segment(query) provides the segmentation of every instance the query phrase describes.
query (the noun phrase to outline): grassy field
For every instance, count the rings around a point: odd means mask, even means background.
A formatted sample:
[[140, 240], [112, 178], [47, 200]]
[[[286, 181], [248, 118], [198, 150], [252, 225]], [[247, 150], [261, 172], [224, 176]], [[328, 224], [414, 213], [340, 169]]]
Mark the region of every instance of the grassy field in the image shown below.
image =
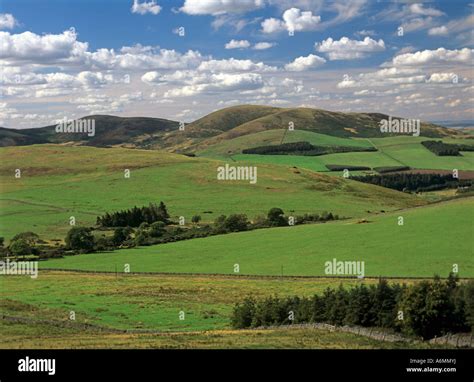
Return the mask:
[[[49, 319], [67, 320], [71, 311], [75, 311], [77, 323], [92, 323], [112, 328], [129, 329], [149, 329], [165, 331], [202, 330], [221, 329], [230, 328], [230, 314], [235, 303], [250, 295], [257, 297], [276, 296], [311, 296], [322, 291], [328, 287], [337, 287], [341, 281], [332, 279], [259, 279], [239, 278], [231, 276], [192, 276], [170, 275], [163, 276], [131, 275], [109, 275], [40, 271], [38, 278], [34, 279], [27, 276], [9, 276], [0, 278], [0, 313], [15, 316]], [[346, 280], [345, 286], [355, 285], [359, 280]], [[180, 311], [185, 312], [185, 320], [178, 319]], [[365, 283], [375, 283], [373, 279]]]
[[[274, 164], [297, 167], [319, 172], [327, 172], [326, 164], [355, 165], [370, 167], [393, 166], [406, 166], [423, 169], [464, 170], [474, 170], [474, 152], [463, 152], [461, 157], [443, 157], [437, 156], [419, 143], [431, 138], [406, 136], [381, 138], [361, 138], [357, 139], [341, 138], [305, 131], [286, 132], [283, 142], [307, 141], [316, 145], [331, 145], [369, 147], [376, 147], [378, 152], [354, 152], [330, 154], [321, 156], [267, 155], [241, 154], [242, 149], [247, 148], [281, 143], [283, 136], [282, 130], [271, 130], [227, 140], [212, 146], [198, 153], [201, 156], [213, 158], [230, 158], [235, 161], [253, 164]], [[447, 138], [442, 140], [447, 143], [454, 143], [471, 144], [469, 140]]]
[[[76, 225], [94, 225], [97, 216], [106, 212], [164, 201], [174, 219], [182, 215], [189, 221], [194, 214], [202, 215], [203, 221], [212, 221], [221, 214], [246, 213], [250, 218], [267, 213], [270, 208], [279, 207], [296, 214], [329, 211], [345, 216], [362, 216], [369, 210], [390, 210], [424, 204], [414, 196], [362, 183], [340, 179], [307, 171], [298, 171], [290, 167], [284, 168], [271, 164], [258, 164], [258, 184], [251, 184], [246, 181], [217, 181], [216, 170], [223, 162], [202, 158], [190, 158], [180, 155], [161, 152], [131, 149], [103, 149], [88, 147], [69, 147], [54, 145], [36, 145], [36, 146], [0, 148], [0, 155], [3, 159], [0, 165], [1, 196], [0, 201], [0, 235], [8, 239], [18, 232], [33, 231], [46, 239], [62, 239], [70, 228], [69, 223], [70, 216], [76, 217]], [[16, 168], [22, 169], [22, 176], [19, 180], [13, 176]], [[124, 169], [131, 169], [130, 179], [124, 178]]]
[[222, 141], [203, 150], [197, 152], [197, 155], [205, 157], [217, 158], [219, 159], [228, 157], [229, 155], [238, 154], [244, 149], [267, 145], [274, 145], [284, 143], [297, 142], [306, 141], [314, 145], [325, 146], [344, 146], [367, 147], [373, 147], [366, 139], [359, 139], [343, 138], [302, 130], [289, 131], [286, 129], [274, 129], [246, 135], [232, 139]]
[[[445, 277], [457, 263], [460, 277], [474, 277], [472, 213], [474, 209], [474, 197], [428, 205], [421, 197], [319, 173], [326, 170], [325, 164], [365, 165], [370, 167], [406, 164], [415, 167], [473, 169], [473, 153], [463, 153], [462, 157], [437, 157], [410, 137], [359, 139], [340, 138], [297, 130], [284, 141], [308, 140], [319, 145], [376, 145], [380, 152], [335, 154], [317, 157], [235, 155], [225, 158], [229, 150], [247, 145], [245, 136], [201, 153], [207, 157], [192, 158], [166, 152], [116, 148], [110, 149], [48, 145], [0, 148], [1, 163], [0, 234], [8, 240], [17, 232], [34, 231], [46, 239], [62, 239], [70, 228], [69, 217], [75, 216], [77, 225], [93, 225], [98, 214], [164, 200], [173, 219], [183, 215], [188, 221], [197, 213], [208, 223], [221, 214], [246, 213], [250, 218], [264, 214], [272, 207], [281, 207], [289, 215], [327, 211], [352, 218], [329, 223], [265, 229], [110, 252], [71, 256], [60, 259], [41, 261], [39, 277], [0, 276], [0, 314], [35, 320], [51, 320], [57, 323], [22, 324], [0, 320], [1, 348], [48, 348], [142, 348], [159, 347], [182, 348], [364, 348], [428, 347], [427, 344], [391, 344], [349, 334], [310, 329], [231, 331], [229, 319], [234, 304], [247, 296], [309, 296], [340, 284], [341, 280], [324, 278], [293, 278], [288, 276], [323, 276], [327, 260], [365, 261], [365, 276], [432, 277], [435, 273]], [[258, 182], [254, 185], [244, 182], [216, 181], [216, 168], [224, 163], [258, 165]], [[118, 329], [143, 329], [164, 332], [159, 334], [111, 333], [82, 328], [78, 324], [92, 324]], [[277, 142], [281, 129], [259, 133], [261, 142]], [[118, 274], [95, 274], [49, 270], [45, 268], [110, 271]], [[345, 286], [377, 282], [372, 279], [344, 279]], [[169, 272], [161, 275], [122, 274], [126, 263], [132, 272]], [[71, 311], [75, 312], [77, 326], [66, 324]], [[16, 180], [13, 175], [16, 168], [22, 169], [22, 177]], [[123, 169], [131, 169], [131, 179], [124, 178]], [[399, 216], [405, 218], [403, 227], [396, 224]], [[234, 273], [234, 265], [239, 263], [240, 275]], [[179, 319], [180, 312], [185, 312], [184, 320]], [[286, 277], [257, 277], [261, 275]]]
[[[235, 303], [250, 295], [260, 298], [268, 296], [309, 296], [321, 292], [327, 287], [337, 287], [340, 281], [332, 279], [253, 279], [228, 276], [147, 276], [135, 275], [123, 276], [42, 271], [36, 280], [26, 276], [8, 276], [0, 278], [0, 314], [32, 321], [14, 322], [0, 319], [0, 329], [3, 333], [0, 348], [216, 348], [399, 348], [430, 347], [425, 343], [389, 343], [351, 334], [314, 329], [294, 329], [234, 330], [230, 329], [230, 314]], [[95, 327], [84, 328], [83, 324], [96, 325], [109, 329], [141, 329], [157, 331], [153, 333], [116, 333], [99, 330]], [[372, 284], [374, 280], [345, 280], [346, 287], [361, 283]], [[75, 312], [75, 321], [69, 319], [71, 310]], [[185, 312], [184, 320], [179, 319], [180, 310]]]
[[[121, 250], [110, 253], [89, 254], [45, 261], [41, 266], [51, 268], [86, 269], [114, 271], [123, 269], [124, 264], [130, 264], [132, 272], [172, 272], [233, 274], [234, 264], [239, 264], [241, 274], [281, 275], [324, 275], [324, 262], [333, 260], [365, 261], [365, 275], [370, 276], [432, 276], [436, 273], [445, 276], [451, 271], [454, 263], [459, 264], [459, 275], [466, 277], [474, 277], [473, 243], [472, 238], [472, 217], [474, 197], [394, 213], [373, 215], [367, 218], [369, 222], [360, 224], [357, 220], [342, 221], [320, 224], [257, 230], [249, 232], [230, 234], [148, 247]], [[398, 226], [398, 216], [404, 216], [404, 226]]]
[[90, 330], [66, 329], [44, 324], [36, 325], [30, 325], [0, 321], [0, 329], [2, 333], [1, 349], [88, 349], [92, 348], [109, 349], [128, 349], [132, 348], [151, 349], [161, 348], [174, 349], [281, 349], [401, 349], [432, 348], [436, 346], [419, 342], [415, 343], [403, 342], [394, 343], [378, 341], [373, 339], [348, 333], [336, 332], [331, 332], [315, 329], [277, 329], [255, 330], [221, 330], [186, 333], [146, 334], [130, 334], [98, 333]]
[[[400, 163], [414, 168], [427, 169], [441, 169], [450, 170], [454, 169], [463, 170], [474, 170], [474, 152], [462, 152], [462, 156], [454, 156], [448, 157], [437, 156], [419, 143], [428, 139], [421, 137], [393, 137], [391, 138], [371, 138], [370, 140], [380, 151], [385, 156], [396, 159]], [[453, 143], [472, 144], [472, 142], [464, 140], [448, 139], [442, 139], [446, 143]]]

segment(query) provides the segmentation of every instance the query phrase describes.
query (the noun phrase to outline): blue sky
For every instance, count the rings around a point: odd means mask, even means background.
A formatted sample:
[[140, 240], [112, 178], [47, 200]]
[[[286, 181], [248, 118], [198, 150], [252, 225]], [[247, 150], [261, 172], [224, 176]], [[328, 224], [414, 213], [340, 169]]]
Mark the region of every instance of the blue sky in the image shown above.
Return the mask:
[[[73, 118], [95, 113], [131, 116], [141, 115], [190, 121], [216, 109], [242, 103], [262, 104], [285, 107], [313, 107], [333, 110], [378, 112], [428, 120], [473, 119], [472, 67], [474, 8], [469, 1], [394, 2], [357, 0], [279, 0], [181, 0], [177, 1], [67, 0], [3, 0], [0, 9], [0, 60], [2, 64], [2, 96], [0, 112], [0, 125], [18, 128], [40, 126], [64, 117]], [[184, 37], [175, 32], [178, 27], [184, 27]]]

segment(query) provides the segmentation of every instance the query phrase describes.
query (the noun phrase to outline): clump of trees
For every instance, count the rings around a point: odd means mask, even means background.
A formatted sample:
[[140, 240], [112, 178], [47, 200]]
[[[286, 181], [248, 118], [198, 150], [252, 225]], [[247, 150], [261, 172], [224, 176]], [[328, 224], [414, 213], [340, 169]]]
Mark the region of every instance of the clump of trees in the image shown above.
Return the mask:
[[[147, 207], [129, 209], [106, 214], [97, 218], [98, 227], [72, 227], [68, 232], [65, 238], [65, 246], [58, 243], [54, 246], [42, 242], [36, 234], [31, 232], [26, 232], [16, 235], [6, 249], [3, 245], [3, 237], [0, 246], [0, 257], [13, 256], [17, 258], [24, 258], [34, 256], [41, 258], [57, 257], [100, 251], [109, 251], [121, 248], [127, 248], [165, 243], [243, 231], [272, 227], [302, 224], [309, 222], [322, 222], [339, 219], [338, 215], [325, 212], [321, 214], [308, 214], [297, 216], [290, 223], [290, 217], [286, 216], [283, 210], [279, 208], [272, 208], [266, 216], [257, 217], [251, 222], [245, 214], [220, 215], [212, 224], [201, 224], [201, 215], [194, 215], [191, 219], [192, 225], [182, 226], [170, 220], [165, 204], [161, 202], [159, 206], [151, 204]], [[110, 228], [114, 229], [110, 233]]]
[[388, 284], [386, 280], [381, 279], [378, 284], [368, 286], [361, 284], [348, 290], [341, 286], [337, 289], [328, 288], [321, 294], [309, 298], [296, 296], [284, 298], [274, 297], [259, 300], [249, 297], [234, 306], [231, 320], [234, 328], [246, 328], [303, 323], [328, 323], [334, 325], [357, 325], [367, 327], [388, 328], [408, 335], [419, 336], [426, 339], [449, 333], [468, 331], [474, 329], [474, 280], [460, 284], [457, 278], [451, 274], [445, 281], [436, 276], [433, 281], [422, 281], [412, 285]]
[[242, 153], [245, 154], [272, 155], [292, 155], [315, 156], [335, 153], [348, 152], [377, 151], [377, 149], [373, 147], [340, 146], [316, 146], [305, 141], [286, 143], [276, 145], [270, 145], [257, 147], [243, 150]]
[[379, 167], [374, 167], [373, 170], [377, 171], [377, 172], [382, 174], [385, 173], [394, 172], [405, 171], [410, 170], [410, 167], [406, 166], [383, 166]]
[[[339, 216], [330, 212], [325, 211], [320, 214], [315, 213], [311, 214], [298, 215], [294, 216], [291, 224], [296, 225], [308, 223], [324, 222], [334, 220], [338, 220]], [[290, 225], [290, 216], [285, 216], [283, 210], [279, 208], [273, 208], [268, 212], [267, 219], [264, 221], [259, 223], [260, 226], [268, 227], [285, 226]]]
[[250, 222], [245, 214], [232, 214], [227, 217], [224, 215], [219, 216], [214, 223], [214, 232], [218, 234], [232, 232], [247, 231], [250, 227]]
[[377, 174], [361, 176], [354, 176], [350, 178], [365, 183], [369, 183], [401, 191], [412, 191], [417, 192], [438, 190], [448, 188], [468, 187], [472, 185], [472, 180], [467, 179], [463, 180], [453, 178], [452, 175], [417, 173], [395, 173], [393, 174], [385, 174], [381, 175]]
[[53, 246], [45, 242], [34, 232], [29, 231], [27, 232], [22, 232], [15, 235], [10, 241], [8, 246], [5, 246], [5, 241], [3, 237], [0, 238], [0, 258], [4, 258], [8, 257], [14, 260], [35, 260], [39, 258], [44, 258], [60, 256], [62, 249], [60, 246]]
[[95, 245], [95, 240], [91, 228], [83, 227], [72, 227], [68, 232], [65, 239], [66, 248], [68, 249], [75, 250], [81, 253], [93, 252]]
[[326, 164], [328, 165], [324, 165], [331, 171], [342, 171], [346, 170], [353, 171], [364, 171], [371, 170], [371, 168], [369, 167], [364, 166], [348, 165], [340, 165]]
[[421, 144], [429, 150], [438, 156], [460, 156], [462, 151], [474, 151], [474, 145], [458, 144], [448, 144], [441, 141], [422, 141]]
[[159, 221], [168, 224], [169, 222], [169, 215], [166, 207], [164, 203], [160, 202], [158, 206], [154, 203], [150, 203], [149, 206], [139, 207], [134, 207], [131, 209], [123, 210], [110, 213], [97, 217], [97, 225], [103, 227], [139, 227], [141, 223], [146, 223], [150, 224]]

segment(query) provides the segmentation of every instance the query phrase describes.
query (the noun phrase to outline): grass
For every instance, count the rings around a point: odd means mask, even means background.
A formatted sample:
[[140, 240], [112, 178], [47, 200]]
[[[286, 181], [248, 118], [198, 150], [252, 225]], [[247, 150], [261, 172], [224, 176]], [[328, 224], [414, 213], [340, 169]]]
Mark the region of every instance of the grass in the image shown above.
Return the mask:
[[[357, 220], [334, 222], [330, 223], [258, 230], [133, 249], [126, 249], [113, 252], [74, 256], [61, 259], [49, 260], [41, 264], [41, 267], [111, 271], [123, 269], [124, 264], [130, 264], [131, 272], [172, 272], [233, 274], [235, 264], [239, 264], [241, 274], [267, 275], [324, 275], [324, 262], [333, 260], [365, 261], [365, 276], [421, 276], [430, 277], [436, 274], [447, 276], [454, 264], [458, 264], [460, 276], [474, 277], [472, 227], [473, 197], [389, 214], [379, 214], [368, 217], [368, 223], [358, 224]], [[398, 216], [404, 216], [404, 226], [398, 226]]]
[[[212, 221], [221, 214], [244, 213], [251, 218], [261, 214], [266, 214], [270, 208], [281, 207], [286, 211], [300, 214], [327, 210], [345, 216], [361, 216], [369, 209], [382, 209], [389, 210], [422, 204], [416, 197], [383, 188], [305, 171], [298, 171], [290, 167], [284, 168], [271, 164], [258, 164], [258, 184], [250, 184], [244, 181], [217, 181], [216, 170], [223, 162], [202, 158], [192, 158], [163, 152], [121, 148], [103, 149], [88, 147], [71, 147], [56, 145], [33, 145], [35, 146], [1, 148], [0, 180], [1, 184], [0, 211], [0, 235], [8, 239], [18, 232], [33, 231], [45, 239], [62, 239], [70, 228], [69, 223], [70, 216], [76, 217], [76, 225], [94, 225], [97, 216], [107, 212], [155, 202], [164, 201], [174, 219], [184, 216], [188, 222], [194, 214], [201, 215], [204, 222]], [[22, 169], [22, 178], [16, 179], [13, 175], [16, 168]], [[123, 172], [127, 168], [132, 170], [130, 178], [126, 179]]]
[[[0, 320], [0, 329], [2, 333], [0, 348], [190, 348], [411, 348], [419, 347], [426, 348], [433, 346], [426, 343], [389, 343], [347, 333], [333, 332], [311, 328], [282, 328], [259, 330], [231, 330], [230, 325], [230, 314], [235, 303], [250, 295], [260, 298], [268, 296], [310, 296], [321, 292], [328, 287], [336, 288], [340, 281], [331, 279], [254, 279], [219, 276], [144, 276], [138, 275], [122, 276], [42, 271], [37, 279], [21, 276], [5, 276], [0, 279], [0, 314], [32, 320], [27, 323]], [[87, 323], [111, 329], [145, 329], [159, 331], [156, 333], [115, 333], [100, 331], [93, 327], [85, 328], [81, 325]], [[345, 280], [346, 287], [361, 283], [372, 284], [374, 280]], [[185, 320], [180, 321], [177, 316], [181, 310], [185, 312]], [[76, 321], [68, 320], [71, 311], [75, 311]]]
[[[25, 276], [5, 276], [0, 279], [0, 314], [31, 320], [27, 323], [0, 320], [0, 329], [3, 333], [0, 348], [262, 348], [397, 348], [431, 347], [425, 343], [389, 343], [347, 333], [326, 331], [312, 328], [290, 329], [285, 328], [258, 330], [231, 330], [230, 325], [230, 314], [235, 303], [250, 295], [260, 298], [268, 296], [310, 296], [321, 292], [327, 287], [337, 287], [340, 281], [331, 279], [254, 279], [219, 276], [147, 276], [137, 275], [123, 276], [42, 271], [36, 280]], [[82, 324], [93, 324], [110, 329], [145, 329], [158, 331], [158, 333], [114, 333], [98, 330], [94, 327], [85, 328]], [[375, 280], [347, 280], [343, 283], [348, 287], [363, 282], [371, 285]], [[185, 319], [181, 321], [178, 316], [180, 311], [185, 311]], [[69, 320], [71, 310], [75, 312], [75, 321]]]
[[[439, 169], [450, 170], [454, 169], [463, 170], [474, 170], [474, 152], [462, 152], [462, 156], [457, 156], [445, 157], [437, 156], [419, 143], [428, 139], [424, 137], [394, 137], [390, 138], [371, 138], [370, 141], [384, 154], [389, 157], [394, 158], [399, 162], [412, 168], [429, 169]], [[469, 140], [443, 139], [447, 143], [457, 143], [468, 144]]]
[[306, 141], [314, 145], [323, 146], [343, 146], [366, 147], [373, 147], [367, 140], [357, 140], [349, 138], [343, 138], [302, 130], [289, 131], [286, 129], [274, 129], [246, 135], [231, 139], [224, 140], [205, 149], [197, 152], [199, 156], [223, 159], [231, 155], [240, 154], [243, 149], [251, 148], [260, 146], [294, 142]]
[[50, 325], [42, 324], [34, 326], [0, 321], [0, 329], [2, 333], [2, 340], [0, 348], [7, 349], [88, 349], [92, 348], [109, 349], [128, 349], [132, 348], [151, 349], [161, 348], [174, 349], [318, 349], [392, 349], [439, 348], [440, 345], [430, 345], [426, 343], [416, 343], [402, 342], [396, 343], [384, 342], [348, 333], [338, 332], [329, 332], [317, 329], [277, 329], [255, 330], [222, 330], [187, 333], [149, 334], [119, 334], [99, 333], [91, 331], [57, 328]]
[[[241, 154], [242, 149], [264, 145], [279, 144], [283, 136], [283, 130], [270, 130], [223, 141], [197, 153], [201, 156], [224, 159], [225, 158], [241, 162], [257, 164], [261, 163], [294, 166], [319, 172], [327, 172], [326, 164], [353, 165], [372, 167], [389, 166], [406, 166], [423, 169], [464, 170], [474, 170], [474, 152], [464, 152], [458, 157], [439, 157], [421, 145], [421, 142], [431, 138], [406, 136], [367, 139], [363, 138], [352, 139], [348, 138], [340, 138], [308, 131], [296, 130], [285, 135], [284, 142], [307, 141], [316, 145], [332, 145], [370, 147], [376, 146], [378, 152], [356, 152], [340, 153], [311, 157], [288, 155], [263, 155]], [[456, 143], [469, 144], [470, 142], [464, 139], [447, 138], [442, 140], [447, 143]]]
[[[28, 317], [38, 319], [68, 320], [70, 311], [75, 311], [77, 323], [90, 323], [117, 329], [150, 329], [162, 331], [176, 331], [229, 329], [231, 312], [235, 303], [250, 295], [260, 298], [271, 296], [311, 296], [322, 291], [328, 287], [337, 287], [340, 280], [328, 279], [255, 279], [218, 276], [188, 276], [172, 275], [160, 276], [87, 274], [41, 271], [35, 280], [27, 276], [8, 276], [0, 278], [0, 313], [13, 316]], [[361, 282], [354, 280], [346, 280], [345, 285], [350, 286]], [[185, 320], [180, 320], [179, 315], [182, 310], [185, 314]], [[365, 283], [375, 283], [373, 279]]]

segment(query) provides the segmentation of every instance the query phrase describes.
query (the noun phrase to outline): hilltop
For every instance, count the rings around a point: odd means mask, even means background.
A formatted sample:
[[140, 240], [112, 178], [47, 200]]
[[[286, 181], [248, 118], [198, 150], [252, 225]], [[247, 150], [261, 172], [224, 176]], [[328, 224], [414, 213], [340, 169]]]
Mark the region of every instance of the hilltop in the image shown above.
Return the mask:
[[[287, 129], [290, 122], [294, 124], [295, 130], [308, 131], [340, 138], [372, 138], [389, 136], [380, 132], [379, 123], [381, 119], [388, 119], [388, 115], [377, 113], [347, 113], [308, 108], [285, 108], [251, 105], [240, 105], [218, 110], [186, 125], [184, 131], [179, 130], [179, 122], [165, 119], [140, 117], [121, 117], [106, 115], [91, 115], [80, 119], [95, 119], [95, 136], [89, 137], [85, 134], [55, 133], [55, 125], [21, 130], [0, 128], [0, 146], [13, 146], [50, 143], [64, 143], [99, 147], [118, 146], [151, 149], [161, 149], [178, 152], [194, 152], [223, 141], [268, 130]], [[429, 123], [421, 122], [421, 136], [433, 138], [456, 137], [464, 137], [468, 134], [458, 130], [446, 128]]]

